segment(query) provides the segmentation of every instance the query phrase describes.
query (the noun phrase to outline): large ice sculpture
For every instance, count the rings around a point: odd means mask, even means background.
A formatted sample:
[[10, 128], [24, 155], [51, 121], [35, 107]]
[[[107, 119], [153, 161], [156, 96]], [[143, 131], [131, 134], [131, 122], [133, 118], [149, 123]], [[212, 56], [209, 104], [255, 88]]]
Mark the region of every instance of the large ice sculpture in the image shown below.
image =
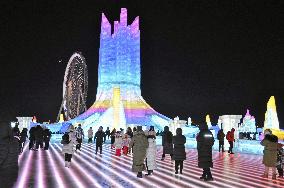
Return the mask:
[[[92, 126], [93, 127], [100, 126], [114, 128], [126, 128], [126, 126], [140, 125], [149, 126], [155, 126], [157, 129], [162, 130], [164, 126], [169, 125], [170, 118], [167, 117], [157, 112], [147, 104], [141, 95], [140, 83], [141, 79], [140, 68], [140, 40], [139, 17], [135, 18], [131, 25], [127, 25], [127, 9], [122, 7], [120, 15], [120, 21], [114, 21], [113, 32], [112, 31], [112, 26], [106, 16], [102, 13], [99, 55], [98, 78], [98, 83], [96, 101], [86, 112], [71, 120], [68, 122], [75, 124], [80, 122], [85, 130]], [[63, 128], [60, 130], [64, 130], [67, 128]], [[64, 125], [69, 125], [65, 123]]]
[[256, 132], [256, 125], [254, 116], [251, 116], [249, 111], [248, 108], [245, 116], [243, 119], [243, 123], [242, 123], [239, 128], [239, 132], [249, 132], [253, 133]]
[[265, 114], [264, 129], [264, 130], [267, 129], [272, 129], [279, 130], [279, 123], [277, 115], [275, 100], [275, 97], [273, 96], [271, 96], [267, 104], [267, 110]]

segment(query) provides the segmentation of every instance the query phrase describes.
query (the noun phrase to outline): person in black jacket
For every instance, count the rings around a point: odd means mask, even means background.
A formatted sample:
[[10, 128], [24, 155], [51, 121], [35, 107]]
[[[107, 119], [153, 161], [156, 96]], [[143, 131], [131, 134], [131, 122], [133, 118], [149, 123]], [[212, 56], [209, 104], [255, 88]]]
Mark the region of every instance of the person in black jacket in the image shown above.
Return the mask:
[[23, 150], [26, 140], [28, 137], [27, 133], [28, 129], [27, 128], [23, 128], [22, 132], [20, 134], [20, 151], [22, 154]]
[[95, 134], [94, 139], [96, 143], [96, 155], [97, 153], [98, 148], [100, 148], [100, 154], [102, 154], [102, 145], [104, 141], [105, 133], [103, 132], [103, 128], [101, 125], [98, 130]]
[[110, 136], [111, 134], [111, 149], [115, 148], [114, 145], [115, 139], [116, 129], [115, 128], [111, 131]]
[[164, 129], [164, 131], [162, 135], [162, 142], [163, 150], [162, 159], [160, 160], [164, 160], [165, 156], [165, 154], [170, 154], [170, 155], [172, 159], [173, 153], [173, 146], [172, 141], [173, 135], [171, 131], [169, 131], [169, 127], [167, 126], [165, 126]]
[[49, 144], [51, 137], [51, 133], [49, 129], [45, 129], [43, 132], [43, 136], [44, 146], [44, 150], [48, 150], [49, 148]]
[[32, 127], [29, 132], [30, 135], [29, 140], [30, 140], [29, 143], [29, 150], [30, 150], [34, 149], [35, 139], [35, 134], [36, 128], [34, 127]]
[[224, 152], [224, 141], [225, 135], [223, 131], [223, 129], [221, 129], [218, 131], [217, 138], [219, 141], [219, 153], [221, 150], [222, 147], [222, 152]]
[[108, 138], [109, 140], [110, 135], [111, 135], [109, 127], [108, 126], [105, 132], [105, 134]]
[[173, 142], [174, 146], [173, 151], [173, 160], [175, 160], [175, 174], [178, 174], [179, 167], [180, 165], [180, 174], [182, 174], [183, 166], [183, 162], [186, 158], [186, 157], [185, 147], [186, 139], [184, 135], [182, 135], [182, 130], [181, 128], [177, 128], [176, 131], [176, 136], [173, 137]]
[[213, 179], [210, 168], [214, 167], [213, 166], [212, 155], [212, 147], [214, 144], [214, 139], [213, 135], [210, 130], [209, 131], [207, 125], [202, 125], [199, 127], [200, 131], [196, 138], [197, 142], [198, 160], [198, 166], [199, 168], [203, 168], [203, 173], [200, 179], [204, 179], [204, 181], [212, 181]]
[[39, 125], [37, 125], [35, 132], [36, 149], [36, 152], [39, 148], [40, 145], [40, 148], [43, 148], [43, 128]]
[[18, 160], [19, 148], [18, 141], [13, 136], [12, 129], [8, 122], [0, 122], [0, 187], [3, 188], [12, 188], [17, 180], [18, 174]]

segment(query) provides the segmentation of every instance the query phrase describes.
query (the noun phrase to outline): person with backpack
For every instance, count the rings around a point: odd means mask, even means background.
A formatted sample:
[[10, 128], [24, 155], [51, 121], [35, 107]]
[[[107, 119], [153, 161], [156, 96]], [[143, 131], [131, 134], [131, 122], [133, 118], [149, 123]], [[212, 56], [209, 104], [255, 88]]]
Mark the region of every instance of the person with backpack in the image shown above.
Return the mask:
[[[179, 174], [178, 173], [179, 170], [181, 175], [182, 174], [183, 166], [183, 161], [186, 160], [186, 154], [185, 149], [186, 137], [182, 134], [182, 130], [181, 128], [177, 128], [176, 131], [176, 136], [173, 137], [173, 142], [174, 146], [173, 153], [173, 158], [175, 161], [175, 174]], [[180, 166], [180, 170], [179, 168]]]
[[173, 145], [172, 141], [173, 135], [171, 131], [169, 131], [169, 127], [165, 125], [164, 130], [162, 137], [162, 141], [163, 151], [162, 158], [161, 160], [163, 161], [165, 157], [165, 154], [170, 154], [170, 155], [172, 159], [173, 153]]
[[96, 143], [96, 155], [99, 147], [100, 149], [100, 154], [102, 154], [102, 145], [104, 140], [105, 134], [103, 131], [103, 127], [101, 125], [96, 133], [95, 132], [94, 140]]
[[45, 129], [43, 132], [43, 136], [44, 146], [44, 150], [48, 150], [49, 148], [49, 144], [51, 137], [51, 131], [49, 129]]
[[62, 137], [61, 145], [62, 144], [63, 144], [62, 151], [65, 157], [65, 167], [66, 167], [70, 168], [71, 164], [72, 155], [74, 154], [74, 145], [78, 144], [77, 143], [77, 139], [74, 132], [74, 128], [73, 125], [70, 125], [67, 130]]
[[88, 131], [88, 143], [92, 143], [93, 135], [93, 130], [91, 126]]
[[222, 147], [222, 152], [224, 152], [224, 141], [225, 135], [223, 131], [223, 129], [220, 129], [217, 134], [217, 138], [219, 141], [219, 153], [221, 150]]
[[210, 168], [213, 168], [212, 152], [212, 148], [214, 144], [214, 139], [213, 135], [209, 129], [208, 131], [208, 126], [205, 124], [199, 126], [200, 131], [197, 136], [196, 138], [197, 142], [198, 160], [198, 167], [203, 169], [203, 173], [200, 179], [202, 179], [205, 181], [213, 181], [213, 179]]
[[82, 127], [81, 129], [81, 124], [79, 124], [76, 130], [76, 135], [75, 133], [77, 140], [76, 151], [79, 150], [81, 150], [81, 145], [84, 138], [84, 133]]
[[19, 167], [18, 165], [19, 149], [18, 140], [13, 136], [12, 129], [9, 123], [4, 121], [0, 123], [0, 187], [3, 188], [9, 188], [14, 187], [14, 185], [17, 180]]
[[233, 142], [235, 142], [234, 134], [235, 130], [236, 129], [232, 128], [231, 131], [228, 131], [226, 137], [226, 138], [228, 141], [230, 145], [228, 152], [230, 154], [234, 154], [232, 150], [233, 150]]

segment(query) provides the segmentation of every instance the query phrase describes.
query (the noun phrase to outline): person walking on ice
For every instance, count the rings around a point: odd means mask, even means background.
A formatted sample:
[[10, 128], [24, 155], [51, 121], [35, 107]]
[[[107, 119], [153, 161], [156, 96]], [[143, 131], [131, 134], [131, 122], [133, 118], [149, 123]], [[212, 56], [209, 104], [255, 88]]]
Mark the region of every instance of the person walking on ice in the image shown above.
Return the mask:
[[77, 143], [76, 137], [74, 132], [74, 128], [73, 125], [70, 125], [67, 131], [62, 137], [61, 145], [62, 144], [63, 144], [62, 151], [65, 157], [65, 167], [66, 167], [70, 168], [71, 164], [72, 155], [74, 154], [74, 147]]

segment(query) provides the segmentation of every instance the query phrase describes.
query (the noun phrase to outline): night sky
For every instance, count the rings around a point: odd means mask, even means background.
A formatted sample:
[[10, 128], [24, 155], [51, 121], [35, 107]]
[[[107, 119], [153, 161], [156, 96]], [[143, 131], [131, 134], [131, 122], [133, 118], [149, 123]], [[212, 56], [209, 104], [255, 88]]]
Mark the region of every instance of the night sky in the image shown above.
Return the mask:
[[247, 108], [251, 109], [251, 114], [256, 116], [257, 125], [262, 126], [266, 109], [266, 103], [271, 95], [275, 95], [280, 126], [284, 127], [284, 64], [284, 40], [283, 13], [284, 5], [283, 1], [213, 1], [190, 0], [168, 1], [164, 0], [138, 1], [102, 0], [86, 2], [70, 1], [7, 1], [1, 2], [0, 19], [1, 26], [0, 49], [0, 60], [1, 64], [0, 73], [0, 120], [16, 120], [15, 116], [31, 116], [36, 115], [40, 122], [49, 120], [55, 121], [62, 99], [62, 86], [65, 68], [70, 57], [75, 51], [81, 51], [87, 62], [89, 78], [88, 107], [95, 101], [97, 84], [99, 41], [101, 15], [103, 11], [111, 22], [119, 19], [120, 8], [128, 8], [128, 25], [132, 22], [136, 16], [140, 16], [141, 44], [141, 82], [142, 96], [155, 110], [173, 119], [177, 115], [186, 121], [189, 115], [195, 123], [204, 123], [206, 114], [210, 114], [212, 123], [217, 123], [218, 115], [231, 114], [245, 114]]

